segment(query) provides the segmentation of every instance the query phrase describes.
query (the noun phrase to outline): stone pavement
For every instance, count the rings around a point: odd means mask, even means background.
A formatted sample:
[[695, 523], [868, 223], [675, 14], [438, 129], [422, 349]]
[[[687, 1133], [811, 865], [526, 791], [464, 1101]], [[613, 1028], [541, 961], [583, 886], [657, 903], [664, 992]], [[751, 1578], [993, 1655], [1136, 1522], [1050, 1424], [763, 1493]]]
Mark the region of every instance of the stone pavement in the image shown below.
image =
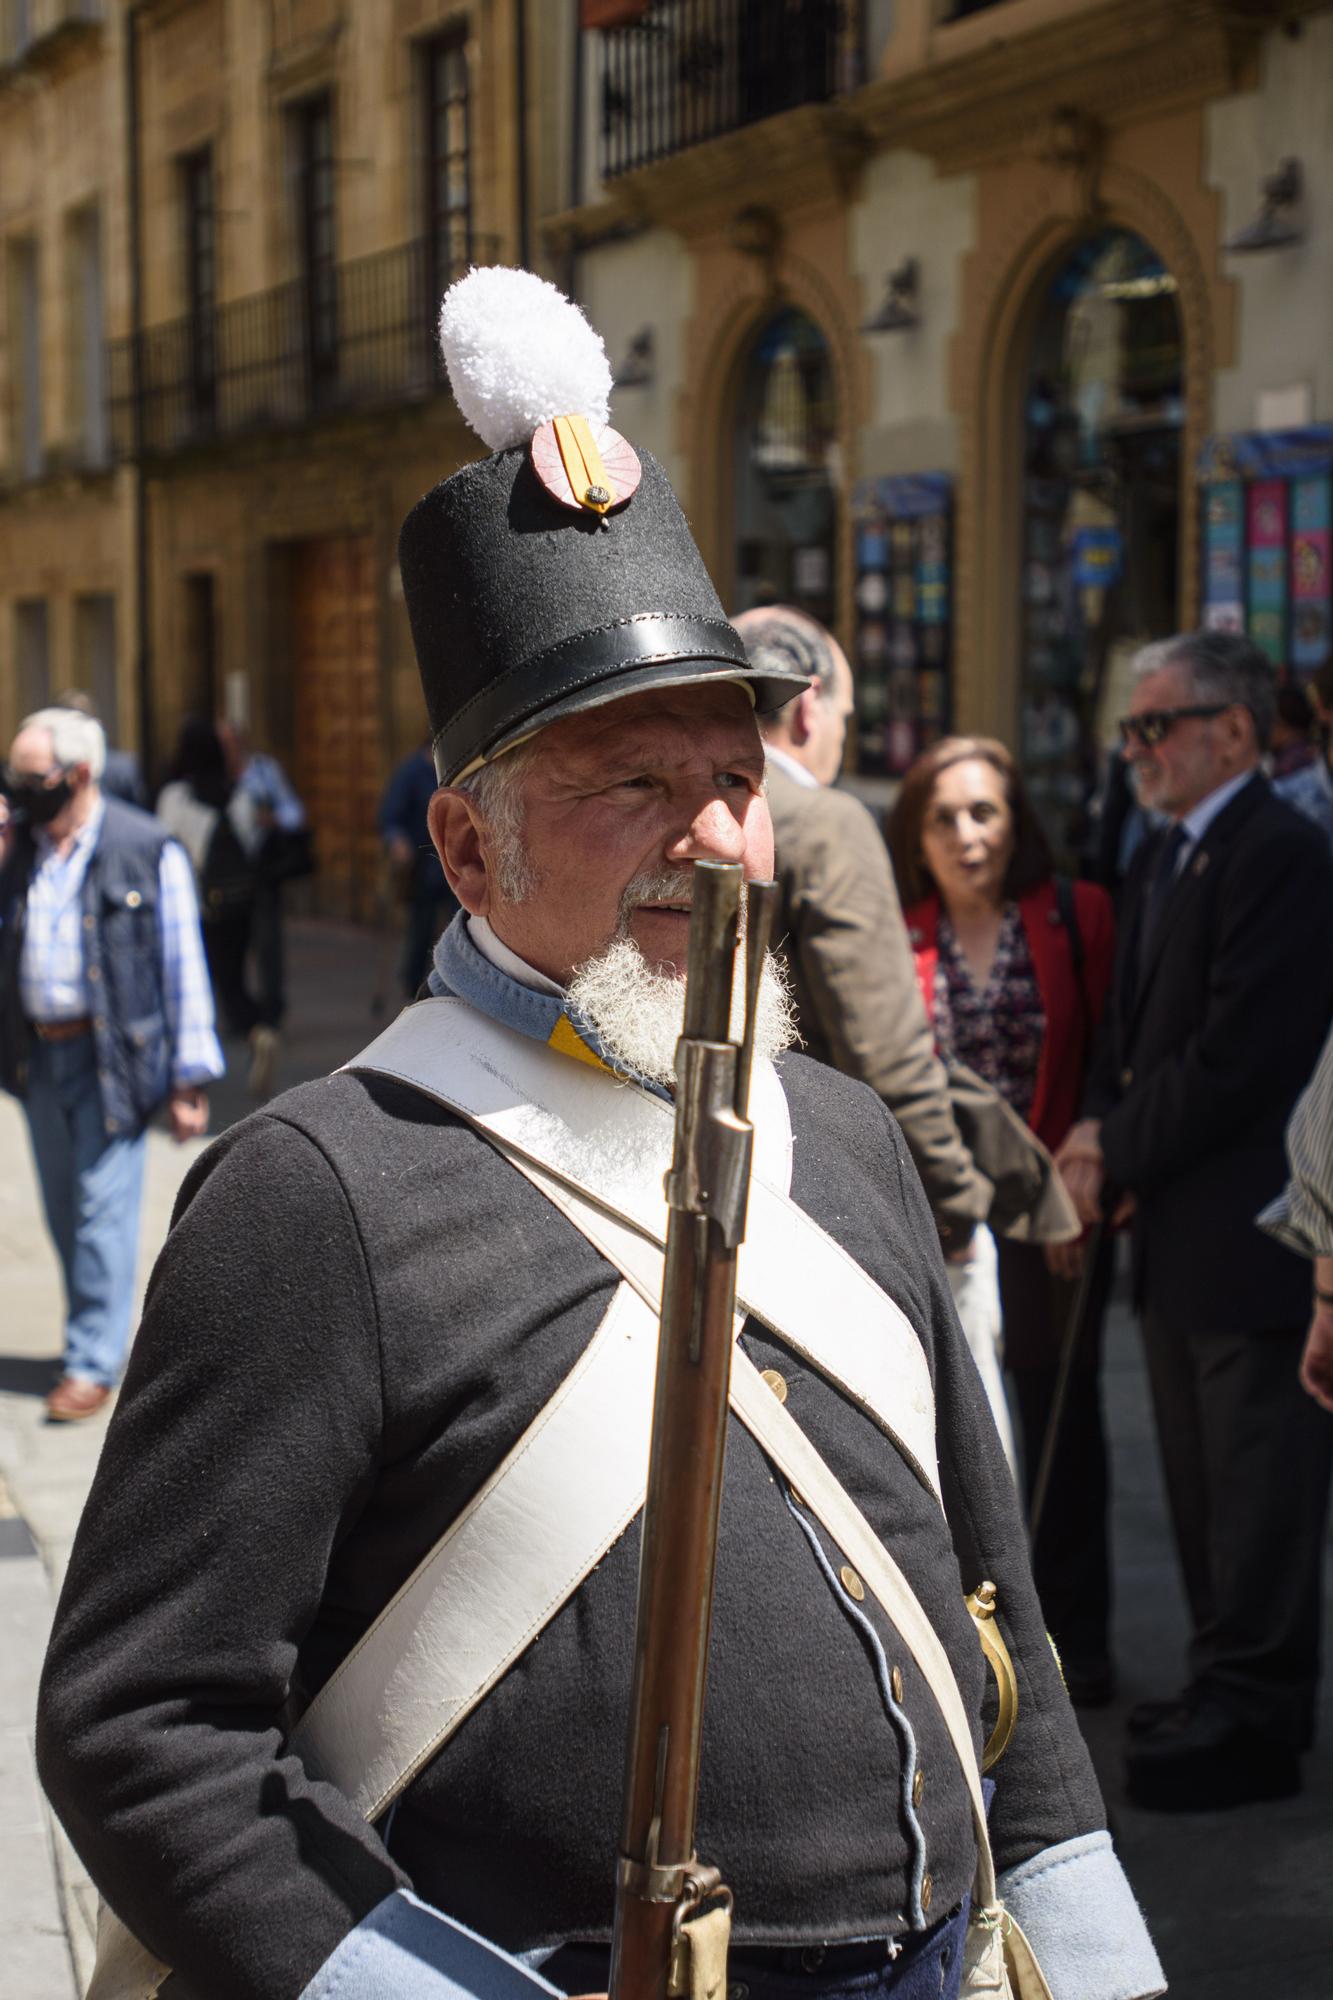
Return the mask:
[[[1086, 1732], [1103, 1782], [1120, 1851], [1156, 1936], [1176, 2000], [1326, 2000], [1333, 1987], [1333, 1900], [1329, 1896], [1328, 1798], [1333, 1794], [1333, 1675], [1326, 1677], [1320, 1745], [1308, 1761], [1302, 1798], [1227, 1814], [1159, 1817], [1128, 1806], [1119, 1781], [1120, 1732], [1125, 1707], [1142, 1696], [1174, 1687], [1184, 1630], [1132, 1321], [1120, 1302], [1108, 1322], [1106, 1392], [1114, 1441], [1118, 1696], [1112, 1708], [1085, 1717]], [[32, 1717], [38, 1671], [57, 1590], [105, 1428], [104, 1418], [76, 1427], [48, 1427], [41, 1421], [41, 1398], [53, 1377], [59, 1342], [59, 1281], [37, 1206], [21, 1113], [0, 1095], [0, 1697], [0, 1994], [20, 2000], [76, 2000], [90, 1969], [95, 1898], [71, 1850], [40, 1801], [32, 1761]], [[284, 1085], [321, 1074], [346, 1059], [376, 1031], [370, 1005], [386, 955], [376, 934], [310, 922], [291, 925], [291, 1020], [279, 1080]], [[142, 1240], [142, 1279], [166, 1229], [177, 1187], [199, 1145], [177, 1150], [163, 1132], [151, 1134]], [[214, 1094], [214, 1130], [247, 1112], [243, 1067]], [[391, 955], [387, 988], [396, 1005]]]

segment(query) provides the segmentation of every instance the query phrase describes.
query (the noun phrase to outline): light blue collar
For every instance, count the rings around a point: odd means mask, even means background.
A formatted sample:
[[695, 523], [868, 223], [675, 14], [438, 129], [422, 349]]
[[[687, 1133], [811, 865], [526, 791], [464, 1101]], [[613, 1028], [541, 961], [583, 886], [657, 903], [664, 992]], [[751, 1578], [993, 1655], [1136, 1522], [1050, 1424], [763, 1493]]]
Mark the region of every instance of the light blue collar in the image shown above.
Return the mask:
[[460, 998], [500, 1024], [583, 1062], [603, 1068], [669, 1102], [671, 1094], [663, 1086], [639, 1075], [607, 1051], [594, 1025], [559, 996], [532, 989], [492, 963], [478, 947], [470, 933], [466, 914], [460, 911], [451, 922], [436, 945], [427, 987], [433, 997]]

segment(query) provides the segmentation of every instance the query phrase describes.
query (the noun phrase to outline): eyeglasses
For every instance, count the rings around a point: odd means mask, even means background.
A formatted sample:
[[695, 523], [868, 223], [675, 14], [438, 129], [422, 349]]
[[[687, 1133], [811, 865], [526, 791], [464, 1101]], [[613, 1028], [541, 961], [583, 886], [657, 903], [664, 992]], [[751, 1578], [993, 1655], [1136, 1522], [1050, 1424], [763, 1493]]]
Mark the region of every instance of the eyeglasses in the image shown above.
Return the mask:
[[1157, 710], [1149, 710], [1120, 718], [1118, 728], [1122, 744], [1126, 749], [1136, 740], [1144, 747], [1151, 748], [1163, 742], [1178, 721], [1190, 718], [1214, 718], [1234, 704], [1216, 704], [1197, 704]]

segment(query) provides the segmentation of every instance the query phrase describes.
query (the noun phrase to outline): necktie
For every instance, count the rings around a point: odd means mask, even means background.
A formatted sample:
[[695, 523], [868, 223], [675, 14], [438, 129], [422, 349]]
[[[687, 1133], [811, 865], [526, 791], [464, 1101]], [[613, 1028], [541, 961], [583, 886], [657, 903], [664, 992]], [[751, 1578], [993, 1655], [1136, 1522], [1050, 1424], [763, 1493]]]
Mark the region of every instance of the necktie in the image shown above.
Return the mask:
[[1176, 875], [1177, 864], [1181, 853], [1189, 840], [1183, 824], [1176, 823], [1165, 838], [1147, 887], [1140, 926], [1139, 947], [1140, 974], [1146, 965], [1151, 944]]

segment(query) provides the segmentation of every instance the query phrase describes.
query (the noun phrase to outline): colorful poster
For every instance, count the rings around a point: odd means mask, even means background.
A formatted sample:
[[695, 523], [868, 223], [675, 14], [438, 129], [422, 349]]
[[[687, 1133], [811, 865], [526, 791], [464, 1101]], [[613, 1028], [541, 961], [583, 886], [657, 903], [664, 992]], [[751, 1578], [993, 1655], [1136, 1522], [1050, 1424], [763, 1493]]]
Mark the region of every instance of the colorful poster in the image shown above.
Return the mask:
[[1204, 534], [1203, 621], [1206, 629], [1240, 631], [1244, 630], [1244, 490], [1240, 481], [1234, 480], [1205, 489]]
[[1286, 546], [1287, 488], [1285, 481], [1267, 480], [1252, 484], [1247, 491], [1248, 550], [1248, 606], [1247, 627], [1250, 637], [1280, 667], [1285, 665], [1286, 636], [1287, 554]]
[[1331, 556], [1330, 509], [1333, 498], [1333, 484], [1327, 476], [1294, 481], [1291, 490], [1291, 665], [1298, 671], [1312, 673], [1330, 657], [1330, 562]]

